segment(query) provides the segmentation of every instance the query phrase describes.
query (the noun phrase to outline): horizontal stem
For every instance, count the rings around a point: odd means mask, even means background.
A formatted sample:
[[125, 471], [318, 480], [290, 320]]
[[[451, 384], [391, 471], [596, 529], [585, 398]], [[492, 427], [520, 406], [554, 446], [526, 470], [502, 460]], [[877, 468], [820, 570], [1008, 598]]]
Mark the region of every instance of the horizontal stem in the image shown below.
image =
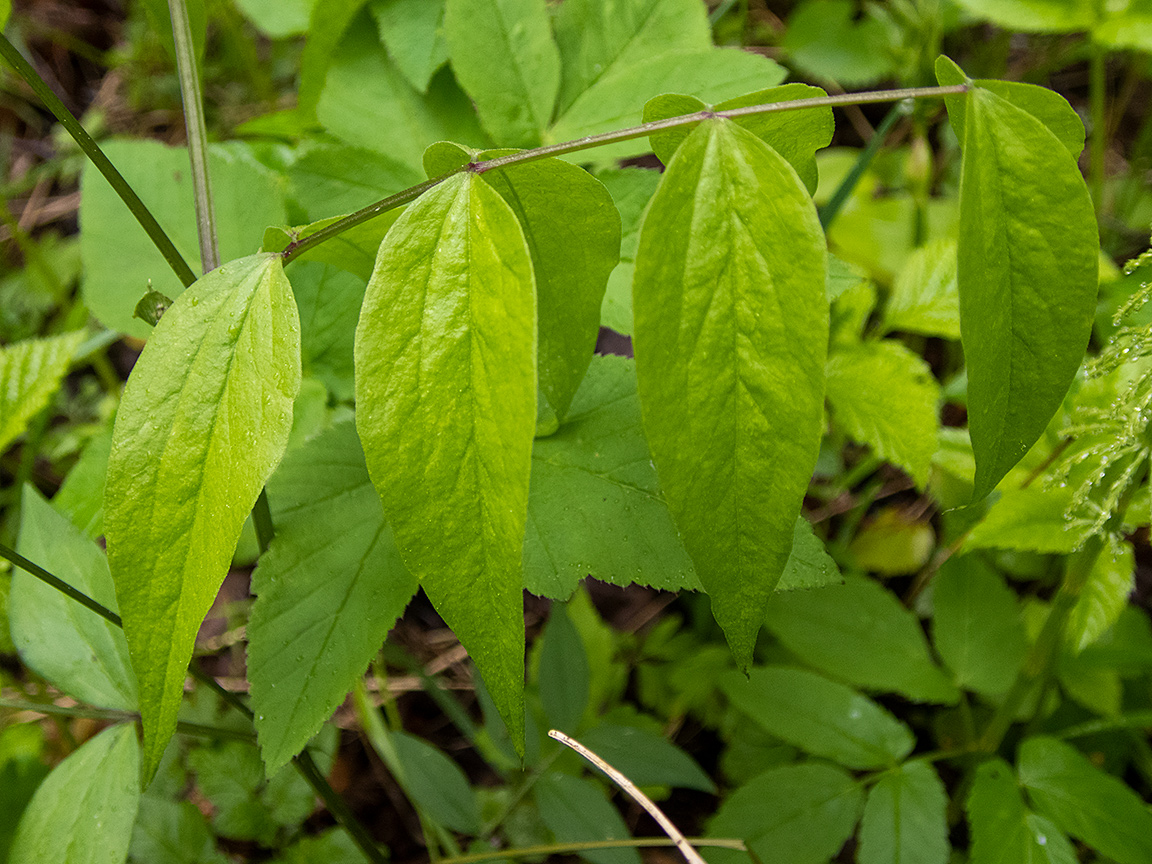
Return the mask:
[[123, 628], [120, 616], [84, 593], [55, 576], [48, 571], [4, 545], [0, 543], [0, 557], [6, 559], [14, 565], [22, 569], [104, 618], [115, 626]]
[[[476, 864], [480, 862], [510, 858], [572, 854], [599, 849], [630, 848], [670, 847], [675, 845], [670, 838], [662, 837], [643, 838], [547, 844], [482, 852], [440, 859], [439, 864]], [[743, 840], [729, 838], [686, 838], [693, 846], [723, 848], [744, 852], [748, 850]]]
[[375, 203], [306, 237], [289, 244], [281, 253], [285, 265], [308, 249], [388, 211], [411, 202], [425, 192], [452, 176], [467, 171], [479, 174], [511, 166], [649, 136], [654, 133], [719, 117], [728, 119], [811, 108], [890, 102], [919, 98], [936, 98], [968, 92], [970, 85], [962, 84], [939, 87], [906, 88], [887, 91], [873, 91], [770, 103], [718, 111], [707, 110], [645, 123], [632, 127], [523, 151], [490, 159], [469, 163], [439, 177], [431, 179]]

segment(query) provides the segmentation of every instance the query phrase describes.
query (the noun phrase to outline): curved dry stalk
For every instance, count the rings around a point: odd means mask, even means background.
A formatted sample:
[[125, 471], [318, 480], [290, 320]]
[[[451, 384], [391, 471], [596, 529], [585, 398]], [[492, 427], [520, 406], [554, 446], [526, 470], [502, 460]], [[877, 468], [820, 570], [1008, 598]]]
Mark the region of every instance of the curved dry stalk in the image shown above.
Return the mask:
[[569, 736], [554, 729], [548, 732], [548, 736], [572, 749], [594, 765], [604, 773], [637, 802], [662, 828], [690, 864], [707, 864], [704, 860], [667, 816], [628, 778], [593, 752]]

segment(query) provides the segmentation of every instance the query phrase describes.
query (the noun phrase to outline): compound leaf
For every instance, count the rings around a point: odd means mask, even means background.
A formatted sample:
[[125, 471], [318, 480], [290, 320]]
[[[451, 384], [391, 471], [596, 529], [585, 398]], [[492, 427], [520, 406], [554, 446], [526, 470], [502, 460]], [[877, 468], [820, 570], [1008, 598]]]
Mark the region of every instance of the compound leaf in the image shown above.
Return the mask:
[[1101, 553], [1097, 558], [1071, 612], [1066, 629], [1066, 640], [1073, 652], [1078, 652], [1095, 641], [1111, 627], [1128, 604], [1128, 599], [1133, 589], [1134, 574], [1136, 569], [1132, 544], [1110, 537]]
[[523, 630], [521, 565], [536, 414], [536, 336], [534, 282], [529, 251], [516, 216], [498, 194], [469, 171], [430, 189], [407, 209], [387, 234], [366, 292], [355, 343], [357, 424], [369, 471], [405, 563], [420, 580], [432, 602], [470, 652], [518, 745], [523, 743]]
[[133, 665], [139, 684], [144, 740], [144, 777], [151, 778], [173, 730], [197, 630], [226, 574], [244, 522], [266, 480], [284, 452], [292, 423], [293, 401], [300, 387], [300, 327], [291, 289], [276, 255], [261, 254], [234, 261], [204, 276], [180, 296], [156, 326], [127, 383], [116, 420], [105, 491], [105, 526], [109, 559]]
[[258, 736], [268, 776], [272, 776], [314, 736], [363, 672], [418, 586], [401, 561], [364, 463], [364, 457], [353, 425], [343, 422], [287, 454], [268, 486], [277, 533], [252, 577], [256, 598], [248, 628], [249, 675]]
[[1048, 820], [1028, 810], [1011, 767], [1001, 759], [993, 759], [978, 767], [966, 805], [971, 841], [970, 851], [972, 864], [1013, 864], [1017, 862], [1033, 862], [1037, 864], [1075, 864], [1079, 860], [1066, 836]]
[[798, 511], [815, 463], [823, 422], [824, 365], [828, 338], [828, 306], [825, 293], [826, 248], [814, 207], [792, 166], [758, 138], [727, 120], [703, 122], [681, 145], [661, 181], [642, 228], [633, 283], [637, 375], [645, 429], [667, 501], [739, 665], [747, 667], [768, 600], [788, 560]]

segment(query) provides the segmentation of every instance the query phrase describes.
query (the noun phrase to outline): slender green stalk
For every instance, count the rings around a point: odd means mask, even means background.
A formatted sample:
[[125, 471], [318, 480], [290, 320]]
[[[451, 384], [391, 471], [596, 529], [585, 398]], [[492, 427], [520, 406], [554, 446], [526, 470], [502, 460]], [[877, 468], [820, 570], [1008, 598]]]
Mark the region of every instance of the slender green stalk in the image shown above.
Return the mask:
[[716, 117], [731, 119], [740, 117], [810, 108], [879, 103], [921, 98], [935, 98], [967, 92], [969, 84], [938, 87], [913, 88], [838, 95], [764, 104], [719, 111], [704, 111], [650, 122], [621, 130], [584, 137], [567, 142], [545, 146], [491, 159], [474, 162], [388, 197], [310, 235], [290, 243], [281, 253], [285, 264], [309, 249], [383, 213], [411, 202], [428, 190], [454, 175], [466, 171], [480, 173], [648, 136], [656, 132], [693, 124]]
[[852, 168], [842, 181], [828, 202], [817, 209], [822, 227], [827, 229], [836, 217], [879, 151], [887, 135], [898, 120], [909, 113], [909, 101], [901, 101], [892, 106], [871, 138], [858, 156]]
[[[440, 864], [470, 864], [507, 858], [542, 857], [553, 855], [576, 854], [586, 851], [602, 849], [670, 847], [675, 845], [671, 839], [663, 837], [611, 840], [548, 844], [498, 850], [489, 852], [475, 853], [441, 859]], [[698, 838], [687, 838], [693, 846], [721, 848], [744, 852], [748, 851], [743, 840], [728, 838]]]
[[[103, 709], [86, 706], [80, 707], [61, 706], [51, 703], [42, 703], [16, 699], [0, 698], [0, 709], [31, 712], [43, 715], [90, 719], [113, 722], [137, 721], [140, 717], [137, 712], [112, 709]], [[177, 731], [182, 734], [201, 737], [230, 739], [255, 744], [256, 740], [254, 733], [183, 721], [177, 721]]]
[[24, 570], [105, 619], [117, 627], [123, 627], [120, 616], [84, 593], [75, 588], [7, 546], [0, 544], [0, 556], [16, 566]]
[[1125, 729], [1152, 729], [1152, 711], [1139, 711], [1127, 714], [1097, 719], [1078, 724], [1050, 734], [1057, 738], [1066, 739], [1098, 734], [1104, 732]]
[[145, 231], [185, 287], [196, 281], [196, 276], [150, 212], [111, 162], [79, 122], [36, 71], [4, 35], [0, 32], [0, 53], [26, 82], [72, 137], [116, 192]]
[[199, 71], [185, 0], [168, 0], [184, 113], [196, 207], [198, 236], [203, 272], [208, 273], [220, 265], [213, 199], [207, 161], [207, 136]]

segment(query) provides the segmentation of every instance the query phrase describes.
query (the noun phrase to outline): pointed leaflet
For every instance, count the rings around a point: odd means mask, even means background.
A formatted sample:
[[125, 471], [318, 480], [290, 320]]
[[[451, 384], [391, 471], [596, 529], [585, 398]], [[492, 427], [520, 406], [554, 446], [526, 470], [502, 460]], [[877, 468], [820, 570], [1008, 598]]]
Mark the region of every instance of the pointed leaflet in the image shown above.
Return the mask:
[[234, 261], [204, 276], [180, 296], [156, 326], [127, 383], [117, 417], [105, 490], [105, 525], [109, 559], [139, 690], [144, 736], [144, 777], [151, 778], [173, 731], [196, 633], [229, 567], [241, 528], [263, 485], [283, 453], [292, 423], [293, 400], [300, 386], [300, 327], [291, 290], [277, 256], [262, 254]]
[[857, 861], [861, 864], [946, 864], [949, 856], [948, 829], [946, 814], [948, 800], [943, 786], [931, 765], [924, 761], [911, 761], [884, 774], [869, 792], [861, 823]]
[[527, 243], [513, 212], [494, 190], [467, 171], [426, 192], [398, 219], [384, 240], [365, 298], [355, 342], [357, 423], [369, 470], [404, 561], [472, 656], [519, 746], [523, 740], [523, 626], [521, 588], [521, 562], [536, 411], [536, 340], [534, 281]]
[[418, 586], [401, 562], [367, 472], [359, 442], [351, 423], [342, 423], [289, 452], [268, 485], [277, 533], [251, 579], [256, 598], [248, 628], [248, 669], [258, 740], [269, 777], [300, 751], [342, 701], [367, 666]]
[[127, 856], [140, 799], [139, 782], [140, 751], [133, 724], [122, 724], [107, 729], [78, 748], [54, 769], [39, 787], [20, 819], [6, 860], [13, 862], [59, 862], [63, 864], [88, 864], [92, 862], [123, 862]]
[[977, 770], [966, 805], [971, 842], [970, 857], [972, 864], [1014, 864], [1021, 861], [1036, 864], [1075, 864], [1079, 860], [1067, 838], [1054, 824], [1027, 809], [1021, 791], [1010, 766], [1001, 759], [996, 758], [982, 764]]
[[[1065, 395], [1080, 362], [1089, 337], [1097, 292], [1097, 227], [1088, 191], [1069, 149], [1039, 119], [985, 89], [975, 87], [964, 98], [958, 273], [962, 338], [968, 370], [968, 406], [970, 430], [977, 465], [974, 498], [983, 498], [1035, 442]], [[958, 99], [948, 107], [956, 117]]]
[[[12, 638], [25, 664], [75, 699], [97, 706], [132, 711], [137, 708], [137, 688], [122, 630], [22, 569], [13, 573], [9, 615]], [[23, 491], [18, 547], [19, 552], [115, 612], [115, 591], [104, 552], [94, 541], [87, 538], [29, 485]]]
[[444, 19], [444, 27], [453, 69], [462, 87], [476, 103], [482, 125], [498, 144], [504, 146], [533, 146], [540, 143], [541, 133], [548, 125], [560, 86], [560, 55], [552, 36], [549, 14], [544, 0], [447, 0]]
[[84, 331], [78, 330], [58, 337], [25, 340], [0, 348], [0, 452], [4, 451], [12, 441], [22, 434], [28, 422], [46, 406], [66, 373], [73, 354], [84, 338]]
[[767, 602], [788, 558], [796, 519], [815, 461], [822, 429], [825, 354], [828, 337], [828, 308], [825, 293], [826, 247], [813, 205], [794, 169], [764, 142], [727, 120], [703, 122], [677, 150], [645, 217], [637, 254], [633, 288], [637, 374], [644, 424], [665, 496], [738, 663], [747, 667]]

